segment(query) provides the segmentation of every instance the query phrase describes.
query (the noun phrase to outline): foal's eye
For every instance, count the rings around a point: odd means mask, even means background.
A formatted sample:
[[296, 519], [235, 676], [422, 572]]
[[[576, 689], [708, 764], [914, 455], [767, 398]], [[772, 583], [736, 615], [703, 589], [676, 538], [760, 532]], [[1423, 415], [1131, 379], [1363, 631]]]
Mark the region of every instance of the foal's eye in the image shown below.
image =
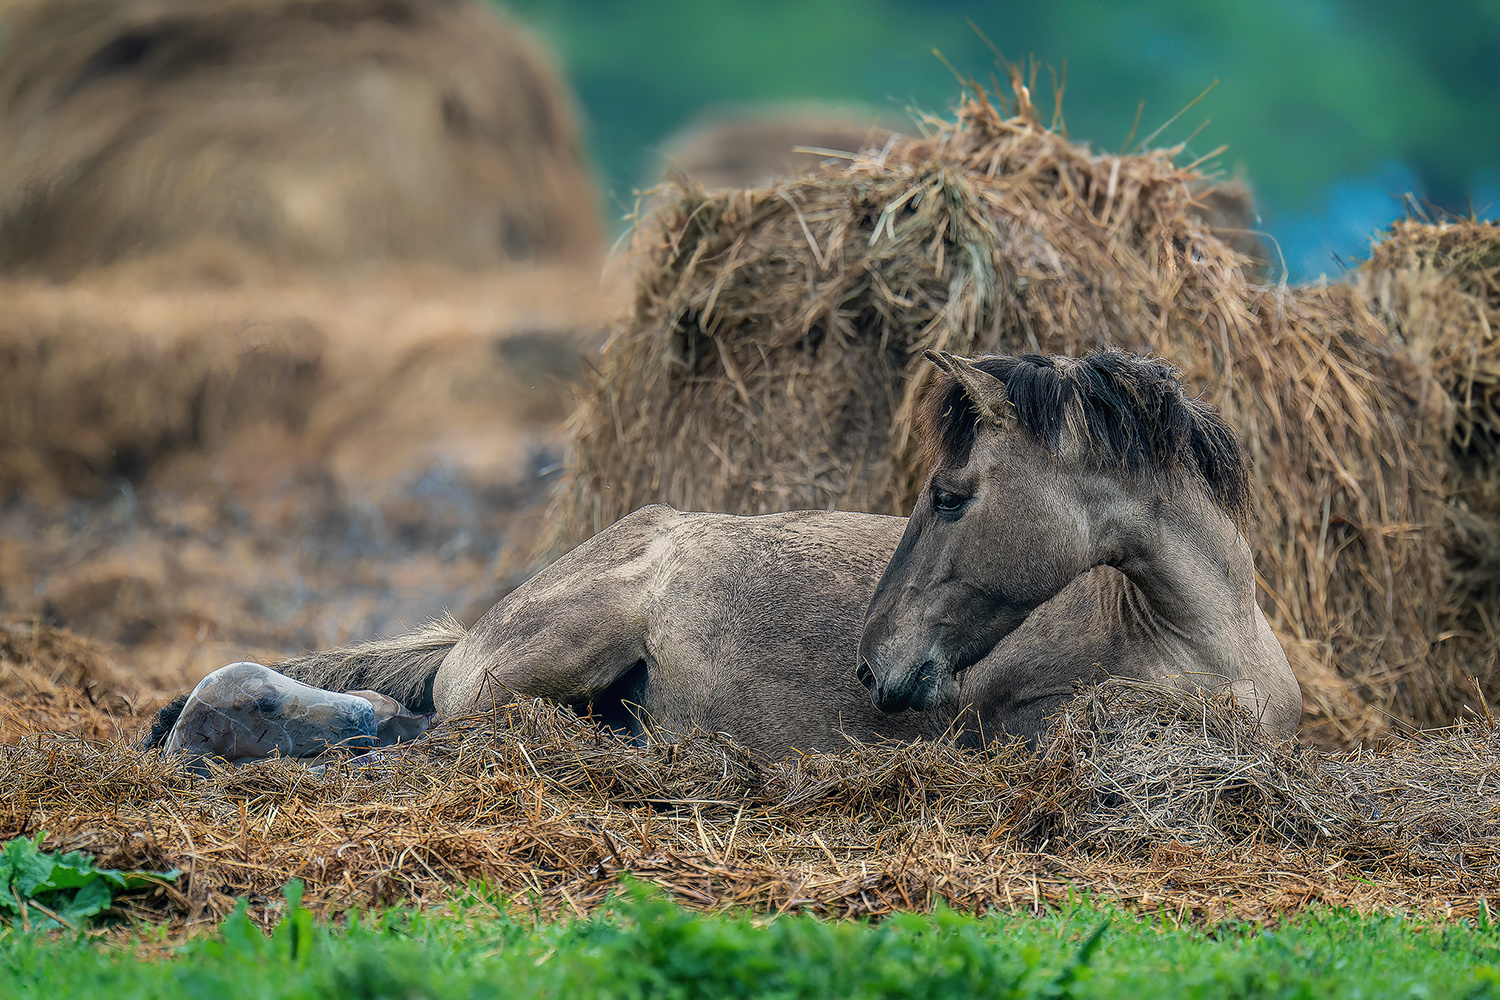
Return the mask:
[[958, 512], [967, 502], [968, 497], [945, 490], [938, 489], [933, 492], [933, 506], [936, 511], [949, 514]]

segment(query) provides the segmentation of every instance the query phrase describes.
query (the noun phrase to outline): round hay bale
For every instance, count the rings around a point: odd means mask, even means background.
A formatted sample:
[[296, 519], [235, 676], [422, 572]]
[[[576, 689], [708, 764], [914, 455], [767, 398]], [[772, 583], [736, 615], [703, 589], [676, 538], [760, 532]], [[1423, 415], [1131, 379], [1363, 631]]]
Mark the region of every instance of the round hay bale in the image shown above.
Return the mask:
[[[635, 311], [608, 342], [602, 368], [571, 424], [567, 476], [558, 493], [553, 544], [573, 543], [647, 501], [748, 514], [803, 507], [906, 513], [926, 472], [910, 419], [930, 375], [922, 351], [1079, 353], [1109, 344], [1165, 357], [1239, 429], [1255, 460], [1255, 545], [1266, 608], [1304, 685], [1309, 719], [1322, 738], [1354, 743], [1384, 729], [1391, 717], [1427, 724], [1451, 722], [1465, 695], [1447, 667], [1434, 669], [1463, 603], [1452, 593], [1451, 468], [1454, 412], [1442, 374], [1389, 328], [1354, 285], [1300, 289], [1255, 284], [1244, 258], [1212, 231], [1203, 175], [1174, 164], [1175, 148], [1127, 156], [1097, 154], [1042, 126], [1021, 87], [1010, 117], [981, 92], [925, 139], [901, 139], [880, 155], [760, 189], [717, 193], [682, 187], [661, 226], [641, 229]], [[1485, 667], [1481, 681], [1492, 691], [1500, 675]]]
[[570, 95], [541, 47], [486, 4], [464, 0], [21, 0], [6, 8], [0, 27], [0, 267], [67, 275], [81, 267], [188, 245], [229, 241], [290, 262], [337, 263], [385, 258], [433, 260], [471, 267], [521, 259], [591, 256], [599, 252], [601, 237], [595, 192], [581, 152]]

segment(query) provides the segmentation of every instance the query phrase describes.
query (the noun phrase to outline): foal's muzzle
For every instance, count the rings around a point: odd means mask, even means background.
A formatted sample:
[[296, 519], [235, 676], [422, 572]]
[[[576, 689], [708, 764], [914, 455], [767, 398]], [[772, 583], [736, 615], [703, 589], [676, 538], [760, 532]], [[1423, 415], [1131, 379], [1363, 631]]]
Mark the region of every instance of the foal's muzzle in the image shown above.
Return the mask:
[[947, 686], [939, 676], [937, 665], [929, 661], [914, 670], [895, 672], [885, 670], [878, 676], [866, 658], [859, 658], [856, 674], [858, 680], [870, 693], [873, 704], [883, 712], [894, 714], [910, 709], [925, 710], [937, 707], [947, 699]]

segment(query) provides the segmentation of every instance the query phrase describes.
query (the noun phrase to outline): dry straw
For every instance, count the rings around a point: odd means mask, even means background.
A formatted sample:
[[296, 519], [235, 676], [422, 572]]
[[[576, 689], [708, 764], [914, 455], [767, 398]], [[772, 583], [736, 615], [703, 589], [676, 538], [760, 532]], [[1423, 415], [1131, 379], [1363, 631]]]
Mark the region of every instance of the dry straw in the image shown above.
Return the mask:
[[37, 732], [62, 731], [89, 739], [108, 740], [137, 725], [135, 707], [139, 692], [119, 676], [99, 649], [71, 632], [36, 623], [0, 625], [0, 741], [13, 742]]
[[249, 249], [279, 261], [334, 263], [387, 258], [481, 265], [526, 259], [594, 256], [601, 237], [593, 185], [582, 154], [570, 95], [547, 55], [525, 32], [477, 0], [20, 0], [3, 6], [0, 40], [0, 266], [66, 275], [83, 266], [189, 246], [178, 263], [191, 264], [205, 244]]
[[1309, 729], [1320, 739], [1357, 744], [1399, 722], [1447, 725], [1461, 712], [1475, 675], [1488, 693], [1496, 690], [1495, 622], [1491, 392], [1498, 230], [1480, 223], [1398, 227], [1352, 284], [1298, 288], [1257, 284], [1254, 271], [1205, 219], [1220, 217], [1207, 177], [1175, 163], [1181, 148], [1101, 155], [1043, 126], [1018, 80], [1012, 107], [1001, 108], [980, 91], [924, 138], [903, 139], [820, 173], [759, 189], [716, 193], [678, 186], [638, 237], [639, 268], [633, 314], [612, 334], [601, 368], [570, 427], [569, 470], [558, 497], [554, 546], [575, 543], [645, 502], [750, 514], [794, 508], [841, 508], [905, 514], [925, 473], [910, 417], [930, 375], [922, 351], [1076, 353], [1109, 344], [1165, 357], [1238, 428], [1255, 461], [1255, 546], [1265, 607], [1305, 687]]
[[[536, 703], [452, 722], [422, 741], [372, 759], [332, 763], [321, 769], [276, 760], [198, 779], [156, 754], [140, 755], [128, 741], [35, 734], [0, 747], [0, 839], [47, 829], [49, 847], [86, 850], [114, 867], [181, 868], [182, 881], [126, 900], [123, 908], [148, 919], [195, 922], [224, 916], [237, 896], [248, 895], [258, 917], [272, 919], [278, 890], [291, 877], [306, 880], [311, 904], [324, 912], [396, 902], [437, 903], [471, 880], [483, 880], [524, 908], [559, 914], [587, 913], [632, 872], [694, 908], [875, 916], [945, 903], [972, 913], [1060, 903], [1082, 890], [1185, 920], [1270, 919], [1315, 903], [1469, 918], [1500, 901], [1500, 806], [1483, 788], [1500, 778], [1495, 733], [1478, 726], [1353, 754], [1328, 754], [1291, 744], [1273, 745], [1226, 700], [1117, 683], [1085, 692], [1065, 711], [1039, 755], [1013, 743], [980, 755], [939, 744], [864, 746], [775, 762], [712, 734], [688, 733], [675, 742], [636, 748], [557, 707]], [[58, 713], [55, 723], [76, 733], [91, 724]]]

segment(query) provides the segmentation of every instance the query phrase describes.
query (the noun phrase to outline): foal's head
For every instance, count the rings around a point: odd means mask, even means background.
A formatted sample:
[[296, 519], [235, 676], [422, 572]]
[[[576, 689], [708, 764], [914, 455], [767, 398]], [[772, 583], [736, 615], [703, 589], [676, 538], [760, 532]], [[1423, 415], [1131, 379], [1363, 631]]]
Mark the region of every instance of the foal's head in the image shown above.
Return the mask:
[[988, 356], [973, 361], [939, 352], [926, 355], [942, 372], [928, 397], [922, 419], [933, 470], [915, 506], [905, 533], [873, 597], [859, 649], [859, 677], [884, 711], [936, 707], [958, 696], [957, 674], [981, 658], [1034, 610], [1094, 565], [1117, 564], [1164, 518], [1185, 506], [1210, 510], [1232, 532], [1245, 521], [1248, 497], [1248, 465], [1236, 438], [1212, 407], [1186, 396], [1174, 369], [1164, 361], [1102, 350], [1085, 358]]

